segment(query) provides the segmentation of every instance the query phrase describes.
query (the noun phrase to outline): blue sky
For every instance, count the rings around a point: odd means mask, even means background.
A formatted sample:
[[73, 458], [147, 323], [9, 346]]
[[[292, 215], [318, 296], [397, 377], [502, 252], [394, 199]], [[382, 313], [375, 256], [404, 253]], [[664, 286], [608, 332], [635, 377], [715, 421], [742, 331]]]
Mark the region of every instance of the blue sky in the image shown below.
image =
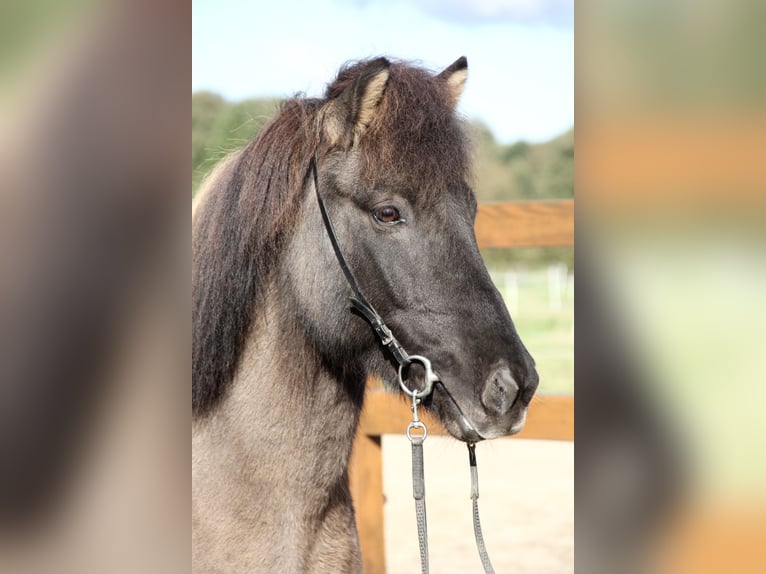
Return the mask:
[[522, 139], [534, 142], [549, 139], [574, 125], [574, 55], [573, 0], [270, 0], [258, 3], [252, 0], [193, 0], [193, 59], [192, 90], [212, 90], [231, 100], [264, 96], [286, 97], [300, 92], [317, 97], [344, 62], [369, 56], [384, 55], [415, 61], [438, 72], [463, 54], [469, 60], [469, 79], [458, 111], [468, 117], [483, 120], [503, 144]]

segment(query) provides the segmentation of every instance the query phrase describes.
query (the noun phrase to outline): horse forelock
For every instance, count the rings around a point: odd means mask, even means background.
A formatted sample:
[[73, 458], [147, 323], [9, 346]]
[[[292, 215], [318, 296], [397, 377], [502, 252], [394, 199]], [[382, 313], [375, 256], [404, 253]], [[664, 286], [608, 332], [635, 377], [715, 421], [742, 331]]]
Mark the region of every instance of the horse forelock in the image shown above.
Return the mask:
[[[206, 184], [205, 196], [195, 211], [193, 219], [192, 402], [194, 415], [204, 415], [219, 401], [235, 374], [251, 325], [259, 298], [279, 257], [301, 209], [301, 198], [310, 157], [315, 151], [321, 159], [331, 149], [320, 147], [321, 112], [325, 104], [343, 92], [367, 62], [360, 62], [343, 69], [329, 86], [324, 100], [293, 98], [283, 103], [275, 118], [240, 152]], [[358, 141], [361, 175], [368, 183], [391, 182], [410, 189], [416, 202], [427, 201], [469, 178], [469, 160], [467, 140], [462, 124], [456, 116], [448, 86], [426, 70], [398, 62], [391, 65], [385, 90], [367, 128]]]
[[449, 190], [460, 192], [468, 188], [462, 183], [470, 180], [470, 163], [469, 144], [464, 124], [454, 111], [454, 101], [448, 85], [428, 71], [402, 63], [395, 63], [391, 65], [388, 83], [376, 114], [359, 144], [362, 160], [362, 177], [376, 183], [394, 180], [413, 195], [409, 199], [415, 202], [429, 202], [437, 195]]

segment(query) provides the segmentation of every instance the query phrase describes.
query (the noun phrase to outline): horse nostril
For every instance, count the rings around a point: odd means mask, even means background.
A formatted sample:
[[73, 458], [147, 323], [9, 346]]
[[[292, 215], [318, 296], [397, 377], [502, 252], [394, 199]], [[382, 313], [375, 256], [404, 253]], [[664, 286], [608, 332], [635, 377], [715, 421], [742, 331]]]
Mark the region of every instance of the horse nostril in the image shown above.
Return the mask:
[[512, 375], [509, 368], [505, 367], [501, 367], [492, 373], [487, 381], [481, 399], [486, 410], [499, 415], [505, 415], [511, 408], [519, 392], [519, 387]]

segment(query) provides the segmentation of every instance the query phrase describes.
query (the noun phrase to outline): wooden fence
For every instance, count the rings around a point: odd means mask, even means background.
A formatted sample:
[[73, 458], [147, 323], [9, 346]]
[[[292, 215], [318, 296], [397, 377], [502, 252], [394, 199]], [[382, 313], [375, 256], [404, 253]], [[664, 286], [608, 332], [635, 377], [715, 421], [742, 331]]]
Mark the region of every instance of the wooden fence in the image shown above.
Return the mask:
[[[363, 558], [365, 574], [385, 574], [385, 556], [383, 519], [384, 511], [382, 434], [403, 434], [412, 417], [404, 396], [386, 392], [372, 380], [368, 385], [364, 408], [355, 440], [350, 469], [351, 490], [356, 510], [356, 518]], [[501, 248], [547, 246], [574, 246], [574, 201], [535, 201], [480, 205], [476, 222], [476, 234], [481, 248]], [[525, 429], [512, 438], [563, 440], [574, 440], [574, 396], [535, 396], [530, 406]], [[447, 434], [442, 425], [427, 413], [421, 415], [429, 430], [429, 436]]]

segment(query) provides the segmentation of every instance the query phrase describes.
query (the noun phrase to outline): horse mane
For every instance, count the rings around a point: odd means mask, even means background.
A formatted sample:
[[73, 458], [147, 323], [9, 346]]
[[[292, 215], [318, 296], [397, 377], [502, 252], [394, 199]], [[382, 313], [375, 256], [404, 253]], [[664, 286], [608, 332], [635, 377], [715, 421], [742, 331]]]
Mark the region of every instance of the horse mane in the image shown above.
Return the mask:
[[[256, 138], [211, 177], [193, 217], [192, 251], [192, 406], [194, 416], [203, 414], [218, 402], [235, 373], [261, 293], [298, 216], [310, 158], [315, 151], [320, 159], [333, 151], [318, 135], [326, 103], [339, 98], [374, 59], [346, 65], [327, 89], [324, 99], [291, 98], [283, 103], [277, 113]], [[391, 64], [389, 78], [377, 110], [358, 143], [362, 168], [361, 177], [372, 185], [383, 181], [417, 191], [418, 200], [427, 201], [457, 181], [464, 182], [468, 176], [467, 143], [462, 123], [456, 118], [445, 81], [423, 69], [399, 62]]]

